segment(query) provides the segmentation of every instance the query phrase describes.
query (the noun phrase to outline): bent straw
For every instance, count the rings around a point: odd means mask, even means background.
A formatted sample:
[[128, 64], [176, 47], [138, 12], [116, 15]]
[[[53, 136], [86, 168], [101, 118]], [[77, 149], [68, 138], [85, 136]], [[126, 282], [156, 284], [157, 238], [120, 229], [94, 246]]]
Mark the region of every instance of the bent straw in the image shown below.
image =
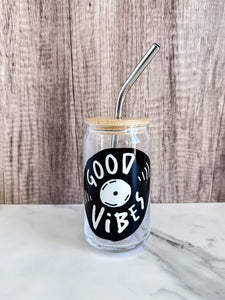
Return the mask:
[[[123, 85], [119, 93], [117, 100], [115, 112], [115, 116], [114, 118], [119, 120], [122, 119], [122, 109], [125, 98], [127, 93], [134, 83], [138, 78], [154, 57], [158, 51], [159, 51], [160, 47], [158, 44], [154, 43], [141, 60]], [[118, 136], [113, 136], [112, 141], [112, 147], [116, 148], [118, 141]]]

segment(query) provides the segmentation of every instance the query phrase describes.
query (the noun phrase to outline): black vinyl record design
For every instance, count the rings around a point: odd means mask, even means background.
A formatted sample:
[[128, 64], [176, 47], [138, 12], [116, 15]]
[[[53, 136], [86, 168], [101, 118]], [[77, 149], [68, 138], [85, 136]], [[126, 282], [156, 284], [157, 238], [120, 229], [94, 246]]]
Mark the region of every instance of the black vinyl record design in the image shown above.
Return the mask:
[[98, 152], [87, 161], [84, 172], [84, 199], [86, 215], [90, 226], [92, 230], [98, 237], [113, 241], [119, 241], [126, 238], [135, 232], [143, 221], [147, 209], [150, 189], [150, 161], [148, 156], [143, 152], [137, 149], [131, 148], [110, 148]]

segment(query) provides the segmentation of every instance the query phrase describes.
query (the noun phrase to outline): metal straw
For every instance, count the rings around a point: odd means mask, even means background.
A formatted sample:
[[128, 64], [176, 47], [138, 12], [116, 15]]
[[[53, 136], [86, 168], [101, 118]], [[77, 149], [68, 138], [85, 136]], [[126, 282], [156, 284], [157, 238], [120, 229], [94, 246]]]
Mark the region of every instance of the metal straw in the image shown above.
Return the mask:
[[[159, 50], [160, 46], [157, 44], [155, 42], [144, 56], [131, 74], [123, 85], [119, 93], [117, 100], [115, 112], [115, 119], [122, 119], [122, 107], [127, 93], [134, 83], [139, 77], [141, 74], [151, 61]], [[112, 143], [112, 147], [116, 148], [118, 141], [118, 136], [113, 136]]]

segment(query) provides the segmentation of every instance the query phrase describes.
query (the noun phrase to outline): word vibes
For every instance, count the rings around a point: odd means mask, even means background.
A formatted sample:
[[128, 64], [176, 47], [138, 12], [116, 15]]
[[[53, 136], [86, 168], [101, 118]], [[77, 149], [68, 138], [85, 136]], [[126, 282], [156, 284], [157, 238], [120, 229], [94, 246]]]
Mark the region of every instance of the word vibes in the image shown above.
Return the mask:
[[149, 185], [149, 180], [140, 182], [138, 179], [138, 174], [141, 174], [141, 170], [146, 162], [145, 154], [137, 149], [125, 148], [107, 149], [101, 151], [88, 160], [85, 170], [84, 179], [84, 185], [85, 191], [84, 198], [86, 214], [91, 228], [96, 235], [102, 238], [118, 241], [130, 235], [138, 228], [144, 217], [146, 209], [148, 197]]
[[[127, 219], [128, 213], [128, 212], [124, 211], [126, 212], [117, 212], [112, 215], [111, 213], [107, 212], [106, 215], [108, 217], [114, 217], [116, 221], [117, 225], [117, 233], [121, 233], [127, 228], [129, 224], [129, 220]], [[93, 205], [92, 216], [92, 223], [95, 230], [96, 230], [105, 212], [105, 207], [101, 207], [99, 214], [96, 214], [96, 205]], [[129, 213], [132, 218], [132, 219], [135, 223], [140, 217], [137, 213], [136, 205], [134, 204], [128, 208]], [[106, 217], [105, 222], [105, 232], [110, 233], [110, 229], [111, 219]], [[144, 207], [144, 201], [142, 197], [139, 197], [139, 192], [136, 192], [136, 201], [141, 203], [141, 208], [143, 211]]]

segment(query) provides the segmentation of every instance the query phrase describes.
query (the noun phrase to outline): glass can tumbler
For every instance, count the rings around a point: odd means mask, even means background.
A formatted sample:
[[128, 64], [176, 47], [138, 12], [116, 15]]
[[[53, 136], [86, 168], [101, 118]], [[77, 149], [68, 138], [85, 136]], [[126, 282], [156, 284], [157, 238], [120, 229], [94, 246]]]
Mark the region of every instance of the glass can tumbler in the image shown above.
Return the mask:
[[148, 129], [149, 119], [124, 119], [120, 120], [100, 118], [89, 118], [85, 120], [87, 128], [83, 143], [84, 188], [84, 230], [86, 239], [92, 246], [103, 249], [113, 251], [123, 251], [135, 248], [142, 244], [148, 237], [150, 233], [150, 140]]

